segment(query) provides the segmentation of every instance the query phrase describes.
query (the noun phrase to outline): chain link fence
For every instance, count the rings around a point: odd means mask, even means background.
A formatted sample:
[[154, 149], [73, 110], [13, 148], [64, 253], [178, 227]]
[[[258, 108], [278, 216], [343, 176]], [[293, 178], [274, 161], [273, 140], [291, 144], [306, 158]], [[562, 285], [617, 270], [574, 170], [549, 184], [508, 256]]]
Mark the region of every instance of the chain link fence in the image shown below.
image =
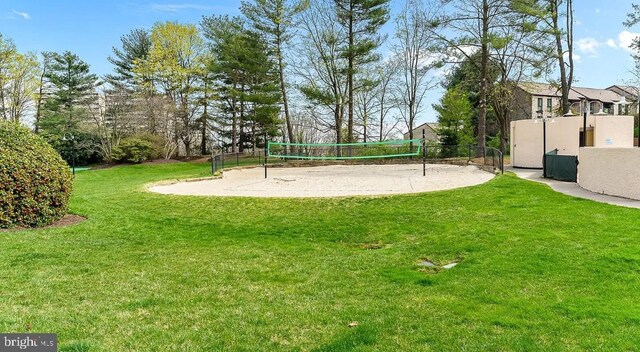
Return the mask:
[[[382, 164], [397, 163], [401, 164], [412, 163], [430, 163], [443, 164], [466, 165], [472, 164], [504, 173], [504, 156], [499, 149], [488, 147], [482, 147], [470, 145], [446, 145], [435, 144], [426, 146], [420, 155], [415, 155], [392, 158], [322, 161], [298, 160], [294, 158], [278, 159], [275, 163], [271, 158], [268, 162], [270, 166], [312, 166], [338, 164]], [[259, 166], [265, 166], [265, 155], [263, 149], [250, 152], [238, 153], [222, 153], [213, 156], [211, 160], [211, 170], [213, 175], [224, 168], [252, 165]], [[409, 150], [417, 150], [421, 145], [410, 145]], [[389, 148], [396, 148], [398, 153], [407, 151], [394, 146]]]

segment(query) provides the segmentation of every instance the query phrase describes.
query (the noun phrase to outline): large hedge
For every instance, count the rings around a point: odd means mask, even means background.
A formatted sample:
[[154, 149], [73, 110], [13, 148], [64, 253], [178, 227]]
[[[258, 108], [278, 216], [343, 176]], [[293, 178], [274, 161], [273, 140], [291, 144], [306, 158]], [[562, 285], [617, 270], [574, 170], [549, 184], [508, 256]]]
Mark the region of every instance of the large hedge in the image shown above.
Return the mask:
[[66, 212], [72, 188], [72, 177], [68, 166], [54, 149], [42, 138], [29, 131], [28, 129], [13, 123], [0, 121], [0, 228], [7, 228], [19, 226], [31, 227], [47, 225], [63, 217]]

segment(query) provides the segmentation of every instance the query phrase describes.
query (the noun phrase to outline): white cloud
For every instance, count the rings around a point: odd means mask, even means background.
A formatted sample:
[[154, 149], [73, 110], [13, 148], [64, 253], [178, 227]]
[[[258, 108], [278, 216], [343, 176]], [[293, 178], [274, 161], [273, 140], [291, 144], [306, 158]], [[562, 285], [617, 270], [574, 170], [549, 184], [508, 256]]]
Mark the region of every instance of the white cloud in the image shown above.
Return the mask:
[[[573, 53], [573, 61], [576, 63], [581, 63], [582, 61], [582, 57], [579, 55], [575, 53]], [[563, 56], [566, 62], [567, 59], [568, 61], [568, 53], [564, 53]]]
[[19, 17], [26, 20], [32, 19], [31, 18], [29, 14], [25, 12], [21, 12], [16, 10], [12, 10], [12, 18], [17, 18]]
[[178, 12], [182, 10], [210, 10], [214, 8], [210, 6], [184, 3], [182, 4], [151, 4], [151, 10], [158, 12]]
[[618, 42], [619, 40], [618, 46], [623, 49], [630, 52], [633, 52], [634, 50], [630, 48], [631, 45], [636, 37], [640, 36], [640, 33], [636, 33], [630, 32], [625, 30], [625, 31], [620, 32], [618, 36]]
[[579, 40], [578, 40], [577, 44], [580, 51], [591, 56], [596, 56], [597, 54], [597, 50], [601, 43], [599, 42], [594, 38], [583, 38]]
[[635, 52], [630, 47], [634, 39], [640, 36], [640, 33], [630, 32], [625, 30], [619, 33], [617, 39], [610, 38], [601, 42], [594, 38], [590, 37], [580, 39], [576, 42], [577, 48], [581, 53], [593, 57], [597, 56], [599, 48], [606, 45], [607, 47], [616, 49], [619, 48], [629, 52]]

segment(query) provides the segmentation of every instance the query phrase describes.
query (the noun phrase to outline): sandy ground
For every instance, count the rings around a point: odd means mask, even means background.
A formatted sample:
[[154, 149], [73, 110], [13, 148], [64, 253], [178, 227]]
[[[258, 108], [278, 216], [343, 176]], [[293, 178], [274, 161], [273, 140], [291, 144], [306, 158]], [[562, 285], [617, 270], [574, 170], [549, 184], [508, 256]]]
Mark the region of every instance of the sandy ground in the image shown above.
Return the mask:
[[313, 167], [269, 168], [268, 179], [264, 179], [264, 168], [240, 169], [225, 171], [224, 178], [190, 182], [183, 182], [167, 185], [156, 185], [149, 189], [154, 192], [165, 194], [213, 196], [270, 197], [329, 197], [363, 195], [377, 195], [415, 193], [450, 189], [481, 184], [493, 178], [493, 174], [480, 170], [474, 166], [434, 165], [427, 165], [427, 175], [422, 177], [422, 164], [406, 164], [402, 165], [342, 165]]

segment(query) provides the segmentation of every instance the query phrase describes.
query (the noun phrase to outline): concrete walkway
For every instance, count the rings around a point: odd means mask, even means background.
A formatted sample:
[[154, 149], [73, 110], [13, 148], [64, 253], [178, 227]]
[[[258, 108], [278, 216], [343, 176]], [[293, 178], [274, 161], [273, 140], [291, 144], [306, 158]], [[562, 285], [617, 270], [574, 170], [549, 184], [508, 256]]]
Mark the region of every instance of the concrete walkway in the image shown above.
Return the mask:
[[520, 178], [546, 184], [550, 186], [555, 191], [576, 197], [614, 205], [632, 208], [640, 208], [640, 201], [596, 193], [589, 191], [581, 187], [576, 183], [559, 181], [548, 179], [542, 177], [542, 170], [522, 169], [506, 166], [505, 171], [513, 172]]

